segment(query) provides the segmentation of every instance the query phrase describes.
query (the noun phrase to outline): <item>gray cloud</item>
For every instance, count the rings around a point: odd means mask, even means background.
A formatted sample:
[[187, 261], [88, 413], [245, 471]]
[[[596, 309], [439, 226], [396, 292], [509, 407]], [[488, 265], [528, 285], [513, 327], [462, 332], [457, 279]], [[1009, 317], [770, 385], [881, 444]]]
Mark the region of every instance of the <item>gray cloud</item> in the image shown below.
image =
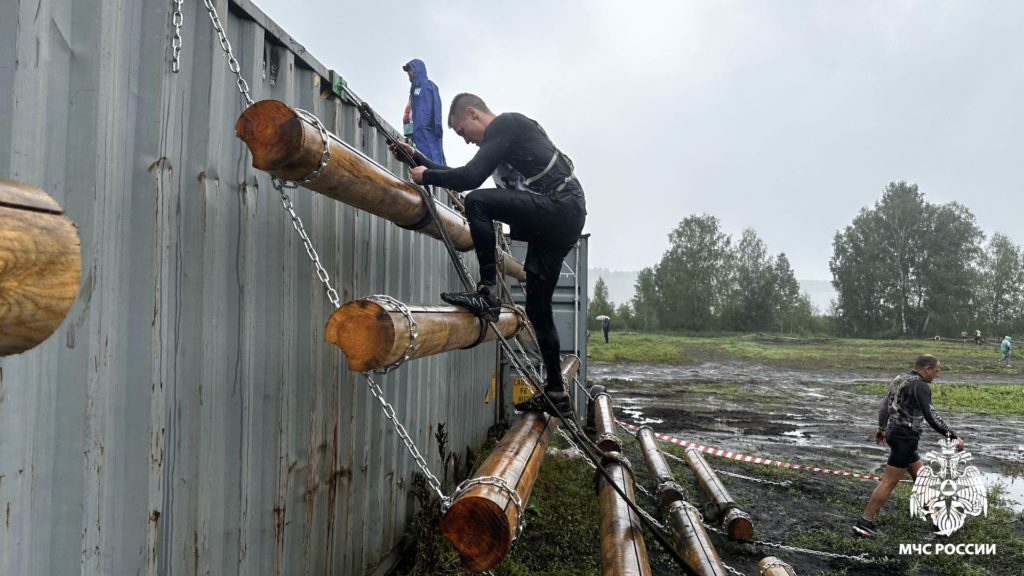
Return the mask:
[[[520, 111], [538, 120], [573, 159], [588, 196], [591, 266], [634, 270], [656, 263], [667, 246], [667, 234], [687, 214], [705, 212], [718, 216], [731, 233], [754, 227], [773, 252], [786, 252], [799, 278], [827, 279], [832, 236], [894, 180], [917, 182], [929, 201], [965, 203], [987, 233], [1002, 232], [1024, 245], [1024, 110], [1024, 4], [1011, 1], [944, 2], [940, 1], [810, 2], [770, 1], [716, 2], [647, 1], [632, 3], [600, 1], [489, 3], [462, 0], [438, 6], [425, 2], [363, 2], [257, 0], [259, 6], [397, 126], [409, 86], [400, 65], [413, 57], [424, 59], [446, 102], [459, 91], [476, 91], [497, 111]], [[444, 143], [450, 163], [463, 164], [476, 151], [448, 132]]]

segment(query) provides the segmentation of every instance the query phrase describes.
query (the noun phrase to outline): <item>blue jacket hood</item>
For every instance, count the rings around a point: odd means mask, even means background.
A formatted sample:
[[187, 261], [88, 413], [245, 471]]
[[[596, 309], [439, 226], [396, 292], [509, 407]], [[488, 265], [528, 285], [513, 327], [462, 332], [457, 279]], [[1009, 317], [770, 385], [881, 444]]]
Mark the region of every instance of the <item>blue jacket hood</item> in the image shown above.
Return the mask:
[[404, 65], [413, 71], [412, 80], [412, 84], [415, 86], [419, 86], [424, 84], [429, 80], [424, 62], [419, 59], [413, 59]]

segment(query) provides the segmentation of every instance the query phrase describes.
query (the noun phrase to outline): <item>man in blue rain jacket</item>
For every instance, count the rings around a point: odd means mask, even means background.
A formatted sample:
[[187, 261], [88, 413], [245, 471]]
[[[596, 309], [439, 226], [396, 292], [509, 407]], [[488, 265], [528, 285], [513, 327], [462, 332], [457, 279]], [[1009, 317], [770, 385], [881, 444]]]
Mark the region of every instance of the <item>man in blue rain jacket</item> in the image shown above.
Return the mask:
[[431, 161], [442, 165], [446, 163], [442, 145], [443, 131], [441, 101], [437, 85], [428, 78], [424, 62], [414, 58], [402, 67], [407, 72], [411, 83], [409, 101], [403, 119], [406, 137], [411, 135], [412, 145]]

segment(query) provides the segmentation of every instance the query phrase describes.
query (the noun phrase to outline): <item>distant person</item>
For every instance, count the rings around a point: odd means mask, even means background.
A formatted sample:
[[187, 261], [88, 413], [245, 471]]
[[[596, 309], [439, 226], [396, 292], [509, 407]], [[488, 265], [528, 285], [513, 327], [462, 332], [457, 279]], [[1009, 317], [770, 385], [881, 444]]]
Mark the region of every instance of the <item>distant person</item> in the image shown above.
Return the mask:
[[961, 338], [963, 343], [966, 343], [967, 337], [967, 333], [966, 331], [962, 331], [961, 334]]
[[897, 376], [889, 384], [888, 390], [878, 414], [878, 428], [874, 437], [877, 444], [887, 443], [891, 449], [882, 479], [873, 492], [861, 518], [853, 525], [856, 533], [873, 538], [877, 533], [874, 517], [889, 498], [893, 490], [908, 470], [912, 479], [916, 480], [918, 472], [923, 464], [918, 453], [918, 444], [922, 431], [922, 421], [926, 421], [935, 431], [949, 438], [956, 439], [957, 449], [962, 451], [964, 443], [938, 415], [933, 406], [930, 384], [942, 370], [941, 364], [935, 356], [927, 354], [918, 357], [911, 372]]
[[977, 329], [976, 328], [975, 333], [974, 340], [976, 344], [980, 346], [981, 345], [983, 340], [981, 331]]
[[610, 319], [606, 317], [603, 321], [602, 327], [605, 343], [609, 343]]
[[408, 75], [411, 84], [408, 103], [403, 118], [403, 131], [407, 139], [420, 153], [433, 162], [442, 165], [446, 163], [443, 151], [443, 130], [441, 101], [438, 86], [427, 77], [425, 65], [420, 59], [413, 59], [403, 66]]
[[1004, 337], [1001, 343], [1000, 348], [1002, 355], [1000, 359], [1000, 363], [1005, 362], [1007, 367], [1010, 367], [1009, 360], [1011, 353], [1012, 348], [1011, 345], [1011, 337], [1008, 335]]

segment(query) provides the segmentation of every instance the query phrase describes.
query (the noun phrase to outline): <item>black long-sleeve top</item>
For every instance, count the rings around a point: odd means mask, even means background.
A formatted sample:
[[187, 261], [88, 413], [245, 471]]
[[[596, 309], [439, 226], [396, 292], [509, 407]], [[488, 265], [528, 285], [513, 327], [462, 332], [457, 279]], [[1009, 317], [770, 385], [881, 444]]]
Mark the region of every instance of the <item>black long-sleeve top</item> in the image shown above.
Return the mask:
[[957, 434], [945, 423], [932, 406], [932, 395], [930, 387], [915, 370], [898, 376], [890, 383], [888, 392], [884, 398], [878, 414], [878, 422], [879, 428], [891, 429], [894, 425], [908, 427], [919, 435], [922, 431], [922, 421], [927, 421], [930, 427], [942, 435], [957, 438]]

